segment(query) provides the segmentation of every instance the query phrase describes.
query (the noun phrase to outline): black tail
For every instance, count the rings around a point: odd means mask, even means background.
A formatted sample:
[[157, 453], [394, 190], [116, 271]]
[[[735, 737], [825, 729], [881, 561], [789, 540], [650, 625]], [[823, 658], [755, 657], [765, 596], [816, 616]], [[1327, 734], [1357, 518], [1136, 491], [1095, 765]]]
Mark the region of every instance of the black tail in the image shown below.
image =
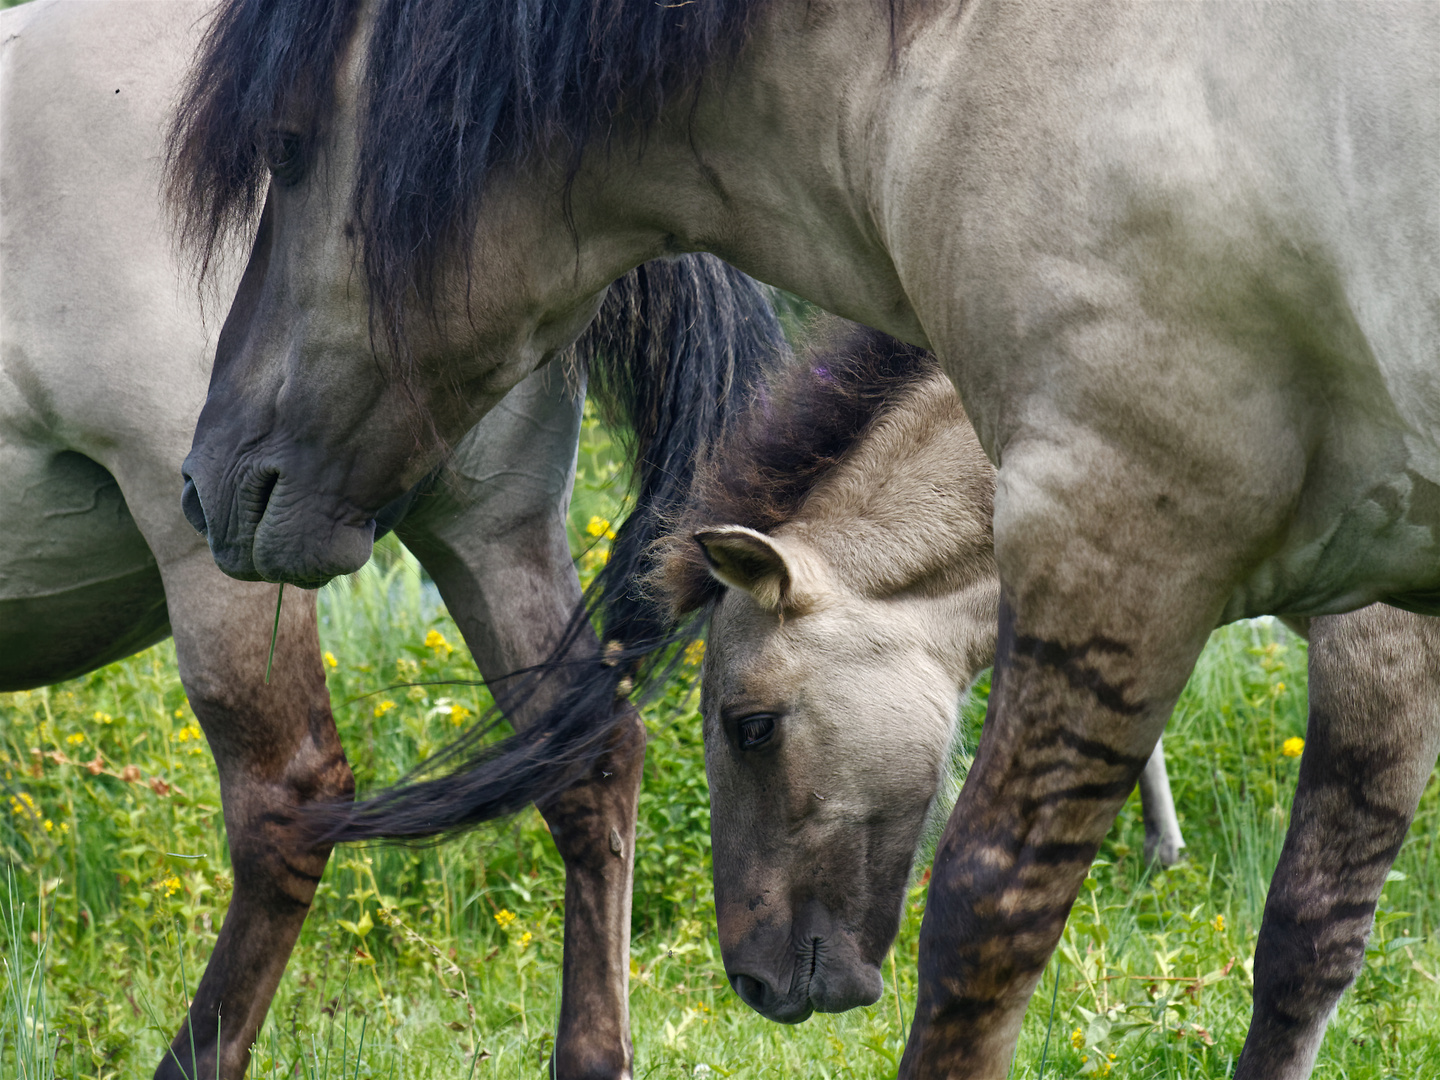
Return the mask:
[[[646, 594], [640, 584], [650, 570], [654, 543], [687, 497], [697, 464], [766, 373], [789, 355], [780, 326], [764, 287], [712, 256], [694, 255], [646, 264], [615, 283], [576, 351], [589, 372], [589, 388], [615, 431], [623, 430], [634, 471], [635, 506], [617, 533], [609, 557], [550, 662], [516, 677], [528, 683], [518, 697], [529, 697], [541, 679], [564, 679], [565, 690], [550, 708], [522, 732], [490, 746], [480, 743], [495, 721], [477, 726], [423, 767], [431, 775], [438, 766], [449, 771], [429, 779], [410, 778], [363, 802], [310, 809], [316, 833], [328, 842], [380, 839], [420, 839], [464, 830], [551, 797], [586, 773], [608, 748], [623, 711], [616, 705], [646, 687], [694, 632], [674, 626], [663, 605]], [[598, 655], [573, 648], [598, 613], [604, 645]]]

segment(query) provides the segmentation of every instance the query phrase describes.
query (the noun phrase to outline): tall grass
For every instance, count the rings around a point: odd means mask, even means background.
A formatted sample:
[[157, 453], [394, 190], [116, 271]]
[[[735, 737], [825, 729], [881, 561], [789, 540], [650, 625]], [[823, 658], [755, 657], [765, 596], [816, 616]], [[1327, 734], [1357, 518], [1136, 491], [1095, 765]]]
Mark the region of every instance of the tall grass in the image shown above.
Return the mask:
[[[9, 869], [0, 902], [5, 1000], [0, 1018], [0, 1078], [146, 1076], [161, 1058], [224, 919], [231, 882], [214, 767], [178, 684], [173, 647], [169, 643], [65, 685], [0, 698], [0, 850]], [[1299, 764], [1283, 747], [1304, 734], [1306, 646], [1277, 624], [1260, 620], [1217, 631], [1178, 706], [1165, 740], [1189, 857], [1181, 867], [1154, 873], [1140, 863], [1143, 831], [1137, 799], [1128, 804], [1099, 855], [1025, 1022], [1014, 1077], [1097, 1075], [1214, 1079], [1230, 1075], [1248, 1023], [1253, 945]], [[531, 811], [443, 847], [347, 849], [334, 854], [252, 1059], [251, 1076], [324, 1078], [539, 1077], [550, 1049], [560, 982], [563, 870], [539, 816]], [[784, 1029], [756, 1017], [731, 994], [720, 963], [710, 891], [709, 817], [691, 663], [645, 712], [650, 731], [637, 849], [631, 1001], [639, 1077], [865, 1077], [894, 1075], [913, 1005], [923, 877], [911, 888], [883, 999], [874, 1006]], [[362, 788], [384, 784], [426, 758], [491, 703], [434, 591], [408, 554], [388, 543], [368, 568], [320, 594], [321, 633], [337, 720]], [[1440, 1076], [1440, 950], [1435, 945], [1437, 787], [1432, 783], [1386, 890], [1375, 947], [1325, 1041], [1317, 1076]], [[602, 431], [588, 424], [572, 521], [573, 548], [586, 575], [605, 558], [605, 521], [618, 515], [613, 458]], [[982, 678], [969, 703], [956, 765], [963, 768], [983, 714], [987, 684]]]

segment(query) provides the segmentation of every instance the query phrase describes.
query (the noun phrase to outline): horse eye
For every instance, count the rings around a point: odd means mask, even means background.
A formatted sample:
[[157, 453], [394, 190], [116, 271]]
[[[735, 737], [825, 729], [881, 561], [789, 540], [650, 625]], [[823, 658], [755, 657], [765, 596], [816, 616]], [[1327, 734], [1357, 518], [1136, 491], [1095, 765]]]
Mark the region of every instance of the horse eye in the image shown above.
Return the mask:
[[775, 726], [775, 716], [768, 714], [758, 714], [741, 720], [738, 726], [739, 748], [743, 750], [755, 750], [769, 742], [774, 734]]
[[268, 138], [266, 146], [266, 163], [275, 180], [286, 187], [299, 181], [303, 172], [302, 141], [299, 135], [286, 132], [272, 132]]

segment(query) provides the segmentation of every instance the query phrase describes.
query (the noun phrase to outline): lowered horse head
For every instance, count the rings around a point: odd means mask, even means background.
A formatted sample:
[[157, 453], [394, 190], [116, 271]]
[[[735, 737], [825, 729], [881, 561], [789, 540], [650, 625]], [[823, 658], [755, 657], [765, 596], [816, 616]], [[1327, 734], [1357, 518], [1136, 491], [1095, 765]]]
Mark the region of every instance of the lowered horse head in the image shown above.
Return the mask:
[[993, 655], [998, 587], [989, 528], [994, 475], [934, 358], [871, 331], [851, 330], [777, 379], [708, 457], [685, 515], [667, 538], [656, 585], [679, 613], [706, 608], [710, 614], [702, 703], [712, 822], [716, 906], [726, 973], [743, 1000], [771, 1019], [791, 1022], [876, 1001], [881, 993], [880, 965], [896, 932], [917, 843], [946, 770], [961, 693]]
[[679, 9], [623, 3], [601, 23], [588, 0], [559, 5], [386, 1], [364, 6], [353, 0], [228, 0], [215, 17], [171, 133], [169, 191], [182, 231], [203, 268], [230, 234], [255, 229], [253, 251], [218, 344], [211, 391], [186, 468], [186, 514], [208, 534], [218, 562], [231, 575], [315, 584], [359, 566], [368, 556], [376, 516], [432, 470], [450, 444], [524, 376], [571, 346], [592, 320], [610, 282], [649, 258], [694, 250], [652, 223], [633, 222], [592, 242], [596, 217], [612, 218], [590, 172], [581, 172], [582, 151], [616, 123], [623, 97], [631, 120], [642, 125], [743, 36], [747, 0]]

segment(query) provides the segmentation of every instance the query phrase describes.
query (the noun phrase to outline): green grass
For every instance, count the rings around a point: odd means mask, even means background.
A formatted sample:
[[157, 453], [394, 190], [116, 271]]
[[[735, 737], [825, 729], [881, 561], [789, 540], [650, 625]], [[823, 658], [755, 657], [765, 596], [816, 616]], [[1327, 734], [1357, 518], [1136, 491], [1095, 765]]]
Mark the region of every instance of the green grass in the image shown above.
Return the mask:
[[[6, 792], [0, 808], [0, 961], [0, 1078], [148, 1076], [167, 1044], [224, 918], [230, 883], [214, 769], [178, 683], [172, 645], [165, 644], [78, 680], [39, 691], [0, 696], [0, 755]], [[1165, 740], [1190, 858], [1181, 867], [1151, 875], [1139, 864], [1143, 827], [1133, 798], [1103, 849], [1028, 1014], [1012, 1076], [1081, 1076], [1204, 1078], [1229, 1076], [1249, 1022], [1251, 956], [1270, 872], [1279, 850], [1298, 764], [1281, 747], [1304, 732], [1305, 644], [1261, 621], [1217, 631], [1181, 701]], [[531, 811], [442, 848], [345, 850], [334, 856], [256, 1049], [252, 1077], [541, 1077], [559, 993], [563, 873], [538, 815]], [[912, 888], [883, 999], [873, 1007], [784, 1029], [754, 1016], [728, 989], [719, 960], [709, 882], [709, 820], [691, 668], [684, 669], [645, 714], [652, 733], [641, 812], [632, 957], [632, 1009], [638, 1077], [880, 1077], [894, 1075], [913, 1004], [922, 882]], [[454, 629], [408, 556], [389, 544], [366, 571], [321, 593], [322, 633], [338, 722], [362, 787], [384, 783], [427, 756], [489, 703]], [[1440, 951], [1434, 943], [1440, 871], [1432, 859], [1440, 798], [1432, 783], [1385, 895], [1376, 946], [1325, 1040], [1317, 1077], [1432, 1077], [1440, 1074]], [[592, 516], [615, 517], [612, 452], [590, 425], [572, 519], [581, 566], [593, 573], [606, 547], [586, 530]], [[972, 741], [987, 689], [982, 679], [965, 714]], [[397, 683], [447, 679], [457, 685], [385, 689]]]

